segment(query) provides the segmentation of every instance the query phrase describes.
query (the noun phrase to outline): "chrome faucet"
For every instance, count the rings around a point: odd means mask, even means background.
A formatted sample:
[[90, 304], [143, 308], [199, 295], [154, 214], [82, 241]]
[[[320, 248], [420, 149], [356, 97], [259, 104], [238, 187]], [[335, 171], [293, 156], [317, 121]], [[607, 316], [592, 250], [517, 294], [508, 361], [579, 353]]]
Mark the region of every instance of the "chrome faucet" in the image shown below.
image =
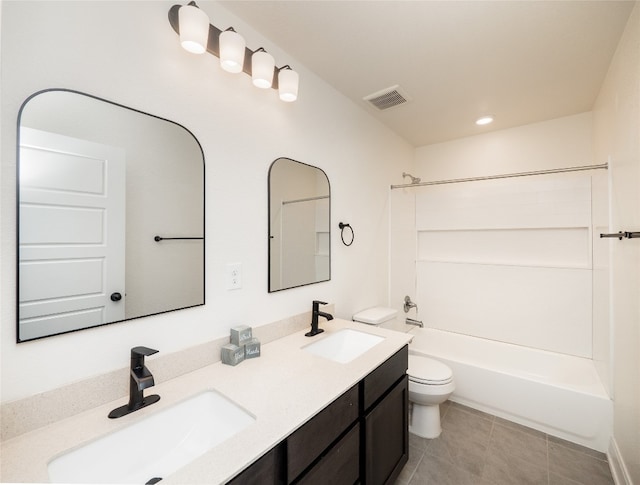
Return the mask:
[[155, 385], [154, 378], [152, 374], [144, 364], [144, 358], [159, 352], [156, 350], [141, 346], [131, 348], [130, 385], [130, 395], [128, 404], [119, 407], [111, 411], [108, 416], [110, 418], [118, 418], [126, 415], [159, 401], [160, 395], [151, 395], [144, 398], [144, 390]]
[[405, 323], [411, 325], [415, 325], [421, 328], [425, 327], [424, 326], [423, 322], [415, 319], [410, 318], [406, 318]]
[[408, 313], [411, 308], [415, 308], [417, 313], [418, 309], [418, 305], [411, 301], [411, 300], [410, 296], [405, 296], [404, 301], [404, 313]]
[[318, 318], [323, 317], [330, 321], [334, 318], [331, 314], [319, 311], [319, 305], [327, 305], [327, 303], [325, 302], [314, 300], [312, 307], [312, 316], [311, 331], [305, 334], [305, 336], [310, 337], [314, 336], [320, 333], [324, 332], [324, 330], [318, 327]]

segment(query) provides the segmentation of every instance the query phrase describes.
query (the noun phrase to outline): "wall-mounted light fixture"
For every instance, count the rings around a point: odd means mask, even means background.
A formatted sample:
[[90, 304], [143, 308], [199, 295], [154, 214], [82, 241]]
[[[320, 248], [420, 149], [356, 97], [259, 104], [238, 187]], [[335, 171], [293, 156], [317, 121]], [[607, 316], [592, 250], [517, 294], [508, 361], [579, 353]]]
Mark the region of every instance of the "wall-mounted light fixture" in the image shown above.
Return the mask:
[[182, 47], [188, 51], [197, 54], [201, 54], [206, 52], [208, 42], [209, 26], [209, 19], [206, 13], [197, 7], [194, 3], [185, 6], [179, 10], [180, 39]]
[[288, 65], [281, 67], [276, 67], [274, 57], [261, 47], [253, 51], [247, 48], [244, 38], [231, 27], [222, 31], [210, 23], [207, 14], [196, 5], [195, 0], [186, 5], [173, 5], [169, 11], [169, 21], [174, 31], [179, 34], [181, 44], [184, 49], [192, 53], [201, 54], [207, 52], [219, 58], [222, 69], [232, 73], [244, 72], [252, 77], [253, 84], [260, 88], [272, 88], [278, 90], [280, 99], [287, 102], [295, 101], [298, 95], [299, 75]]
[[271, 88], [273, 81], [275, 66], [275, 61], [272, 55], [265, 51], [264, 48], [261, 47], [252, 54], [252, 80], [254, 85], [260, 88]]
[[231, 73], [237, 73], [242, 72], [244, 64], [246, 45], [245, 39], [231, 27], [219, 34], [219, 56], [221, 68]]
[[288, 64], [278, 70], [279, 96], [282, 101], [288, 102], [292, 102], [297, 99], [299, 78], [298, 73], [292, 70]]

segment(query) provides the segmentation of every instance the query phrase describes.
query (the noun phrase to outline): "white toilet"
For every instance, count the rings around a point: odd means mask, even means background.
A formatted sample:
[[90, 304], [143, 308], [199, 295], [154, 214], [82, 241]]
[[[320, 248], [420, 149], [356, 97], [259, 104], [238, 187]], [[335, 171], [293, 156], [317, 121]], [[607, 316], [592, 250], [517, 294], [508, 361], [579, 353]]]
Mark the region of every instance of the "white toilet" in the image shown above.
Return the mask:
[[409, 354], [409, 363], [407, 372], [409, 383], [409, 400], [412, 405], [409, 428], [411, 433], [428, 439], [437, 438], [441, 433], [440, 414], [439, 405], [447, 400], [455, 389], [452, 370], [446, 365], [434, 359], [419, 355]]
[[[409, 428], [410, 432], [421, 437], [430, 439], [437, 438], [441, 433], [439, 405], [447, 400], [455, 389], [452, 370], [446, 365], [434, 359], [419, 355], [410, 354], [407, 373], [409, 382], [409, 400], [411, 404], [410, 424]], [[353, 321], [374, 325], [381, 325], [388, 328], [398, 328], [398, 324], [390, 321], [396, 320], [397, 310], [383, 307], [374, 307], [353, 315]]]

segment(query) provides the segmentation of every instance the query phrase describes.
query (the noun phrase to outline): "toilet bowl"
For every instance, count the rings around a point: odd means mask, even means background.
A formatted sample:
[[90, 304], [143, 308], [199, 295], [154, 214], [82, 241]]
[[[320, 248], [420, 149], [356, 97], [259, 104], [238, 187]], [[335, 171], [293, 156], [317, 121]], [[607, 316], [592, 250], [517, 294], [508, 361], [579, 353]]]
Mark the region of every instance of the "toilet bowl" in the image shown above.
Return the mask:
[[410, 354], [407, 373], [409, 382], [409, 400], [411, 404], [410, 424], [409, 429], [411, 433], [421, 437], [430, 439], [437, 438], [441, 433], [440, 412], [439, 405], [447, 400], [455, 389], [452, 370], [443, 363], [427, 357]]
[[[448, 399], [455, 389], [452, 370], [444, 364], [434, 359], [423, 356], [410, 354], [407, 373], [409, 384], [409, 399], [411, 406], [410, 421], [409, 428], [410, 432], [421, 437], [430, 439], [437, 438], [441, 433], [440, 414], [439, 405]], [[353, 321], [374, 325], [381, 325], [389, 327], [388, 323], [396, 319], [397, 311], [393, 309], [382, 307], [375, 307], [356, 313], [353, 317]]]

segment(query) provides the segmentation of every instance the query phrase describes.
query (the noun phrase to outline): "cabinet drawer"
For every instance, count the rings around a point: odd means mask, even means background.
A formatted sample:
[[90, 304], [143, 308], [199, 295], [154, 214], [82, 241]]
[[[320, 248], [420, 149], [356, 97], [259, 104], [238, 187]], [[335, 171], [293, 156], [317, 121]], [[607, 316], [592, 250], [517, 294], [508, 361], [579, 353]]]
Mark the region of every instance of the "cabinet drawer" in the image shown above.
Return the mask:
[[363, 409], [368, 410], [388, 389], [394, 385], [396, 381], [406, 374], [408, 366], [408, 346], [405, 346], [369, 374], [363, 381]]
[[250, 485], [258, 483], [262, 485], [281, 485], [286, 483], [284, 475], [284, 462], [285, 458], [284, 443], [281, 443], [269, 451], [246, 469], [230, 481], [228, 485]]
[[359, 475], [360, 426], [357, 425], [343, 438], [306, 474], [301, 479], [299, 484], [310, 485], [352, 485], [358, 481]]
[[324, 452], [329, 445], [333, 442], [353, 423], [358, 419], [359, 405], [358, 385], [355, 385], [335, 401], [287, 438], [287, 451], [288, 455], [287, 476], [290, 482], [300, 475], [310, 464]]

